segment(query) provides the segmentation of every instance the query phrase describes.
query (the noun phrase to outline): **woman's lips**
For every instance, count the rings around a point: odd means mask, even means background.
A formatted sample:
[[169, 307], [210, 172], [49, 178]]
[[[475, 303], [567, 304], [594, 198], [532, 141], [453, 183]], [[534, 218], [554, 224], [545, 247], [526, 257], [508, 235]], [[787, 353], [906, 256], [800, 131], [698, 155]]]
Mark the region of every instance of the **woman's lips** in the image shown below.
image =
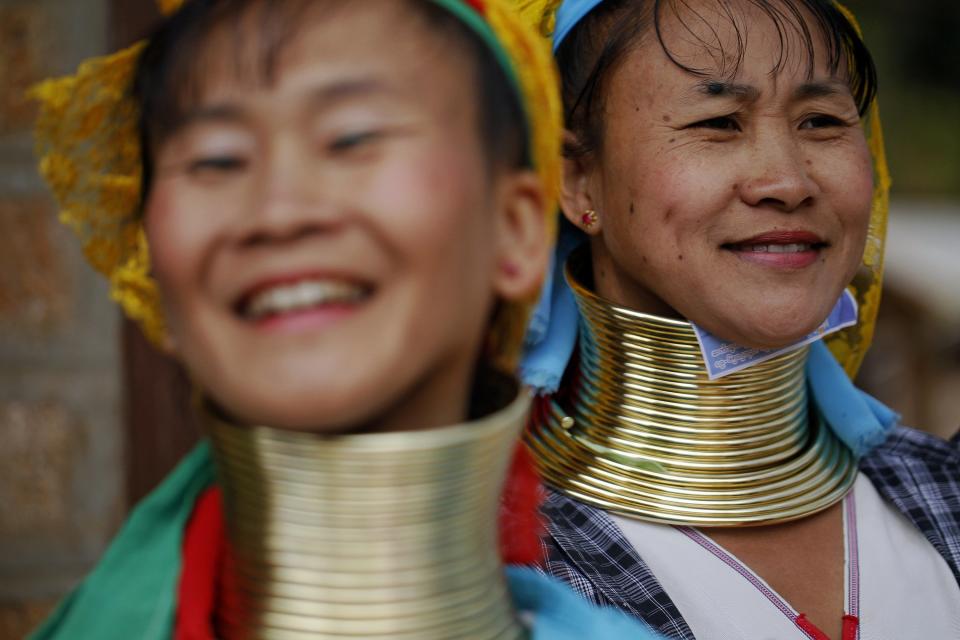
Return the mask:
[[294, 277], [271, 278], [252, 288], [236, 305], [237, 314], [246, 322], [250, 323], [259, 330], [270, 332], [294, 333], [324, 328], [356, 312], [372, 296], [372, 288], [356, 282], [337, 277], [313, 274]]
[[261, 332], [277, 334], [292, 334], [312, 331], [323, 330], [356, 313], [360, 309], [360, 304], [330, 304], [322, 306], [267, 316], [254, 321], [254, 327]]
[[733, 252], [742, 260], [767, 267], [793, 270], [805, 268], [817, 262], [822, 252], [828, 245], [824, 240], [812, 232], [804, 231], [774, 231], [755, 236], [747, 240], [725, 244], [721, 247]]

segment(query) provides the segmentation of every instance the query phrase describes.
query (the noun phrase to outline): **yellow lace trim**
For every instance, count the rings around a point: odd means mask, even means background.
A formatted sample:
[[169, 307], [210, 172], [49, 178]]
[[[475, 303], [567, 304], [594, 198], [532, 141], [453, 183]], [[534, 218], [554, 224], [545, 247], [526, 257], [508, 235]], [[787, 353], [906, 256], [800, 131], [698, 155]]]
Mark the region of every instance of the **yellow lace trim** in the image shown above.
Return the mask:
[[[859, 305], [859, 320], [857, 325], [828, 338], [826, 342], [851, 378], [855, 378], [873, 338], [882, 293], [884, 258], [889, 211], [889, 193], [892, 182], [886, 157], [878, 99], [870, 105], [865, 125], [865, 129], [874, 169], [874, 192], [866, 245], [860, 269], [851, 286]], [[837, 1], [836, 6], [850, 21], [862, 36], [860, 27], [853, 13]]]
[[40, 104], [35, 134], [41, 173], [50, 186], [60, 205], [60, 220], [74, 231], [81, 240], [85, 256], [92, 266], [108, 278], [112, 296], [130, 317], [139, 323], [151, 340], [160, 341], [164, 333], [157, 288], [150, 274], [149, 252], [139, 218], [141, 163], [138, 130], [138, 109], [128, 91], [142, 43], [109, 56], [90, 60], [82, 64], [75, 76], [44, 81], [29, 92]]

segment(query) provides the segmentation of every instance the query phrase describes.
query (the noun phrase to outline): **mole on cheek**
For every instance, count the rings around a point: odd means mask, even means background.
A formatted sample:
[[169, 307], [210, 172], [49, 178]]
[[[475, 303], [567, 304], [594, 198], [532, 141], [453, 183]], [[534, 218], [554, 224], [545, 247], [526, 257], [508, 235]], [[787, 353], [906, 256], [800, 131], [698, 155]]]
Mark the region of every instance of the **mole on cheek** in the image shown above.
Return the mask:
[[669, 122], [671, 121], [671, 117], [670, 116], [665, 114], [664, 116], [663, 114], [663, 121], [665, 122]]
[[635, 206], [633, 202], [631, 201], [629, 205], [629, 214], [632, 215], [635, 213]]
[[678, 256], [677, 256], [679, 261], [683, 261], [684, 258], [682, 254], [678, 254]]

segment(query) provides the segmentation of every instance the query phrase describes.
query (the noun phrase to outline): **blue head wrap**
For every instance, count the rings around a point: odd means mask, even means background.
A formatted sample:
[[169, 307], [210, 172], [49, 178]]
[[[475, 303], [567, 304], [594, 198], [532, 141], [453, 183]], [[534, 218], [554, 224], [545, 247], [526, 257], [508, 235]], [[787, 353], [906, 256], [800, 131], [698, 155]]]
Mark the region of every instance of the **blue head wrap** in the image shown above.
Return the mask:
[[[584, 239], [583, 233], [565, 221], [561, 226], [557, 247], [541, 297], [533, 312], [526, 338], [525, 352], [520, 371], [523, 381], [541, 393], [551, 394], [557, 390], [576, 344], [579, 328], [579, 315], [574, 296], [565, 279], [563, 272], [567, 257]], [[820, 341], [812, 345], [807, 367], [807, 378], [812, 398], [826, 421], [837, 435], [857, 456], [861, 456], [882, 442], [899, 420], [899, 416], [875, 399], [856, 388], [827, 347]], [[557, 10], [553, 41], [554, 52], [584, 17], [603, 0], [564, 0]]]
[[555, 52], [564, 39], [577, 24], [591, 11], [603, 1], [601, 0], [564, 0], [557, 10], [555, 27], [553, 35], [553, 49]]

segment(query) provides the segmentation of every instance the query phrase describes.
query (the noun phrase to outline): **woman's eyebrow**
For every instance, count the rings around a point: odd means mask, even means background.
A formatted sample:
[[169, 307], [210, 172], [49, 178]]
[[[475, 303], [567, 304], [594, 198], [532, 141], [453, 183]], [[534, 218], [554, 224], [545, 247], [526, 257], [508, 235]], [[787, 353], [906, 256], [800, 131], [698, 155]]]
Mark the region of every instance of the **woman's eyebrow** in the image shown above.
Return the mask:
[[739, 102], [752, 102], [758, 99], [761, 92], [757, 87], [750, 85], [709, 78], [697, 81], [687, 93], [687, 102], [701, 102], [704, 97], [710, 98], [733, 99]]
[[237, 105], [224, 103], [222, 104], [216, 104], [199, 106], [187, 112], [178, 124], [177, 128], [185, 128], [192, 125], [208, 122], [229, 124], [241, 122], [246, 118], [243, 109]]
[[[760, 97], [761, 91], [756, 86], [715, 79], [703, 79], [695, 84], [689, 95], [690, 101], [697, 101], [703, 97], [732, 99], [742, 102], [753, 102]], [[849, 95], [850, 90], [846, 83], [839, 80], [829, 80], [805, 82], [796, 88], [791, 95], [791, 100], [797, 102], [816, 98]]]
[[794, 101], [801, 101], [810, 99], [840, 95], [850, 95], [850, 90], [846, 83], [836, 80], [827, 80], [825, 81], [816, 81], [804, 83], [795, 89], [792, 96]]
[[373, 96], [393, 96], [402, 94], [397, 87], [381, 80], [376, 78], [358, 78], [339, 80], [324, 84], [310, 91], [309, 96], [309, 101], [314, 108], [322, 109], [332, 107], [346, 101]]

